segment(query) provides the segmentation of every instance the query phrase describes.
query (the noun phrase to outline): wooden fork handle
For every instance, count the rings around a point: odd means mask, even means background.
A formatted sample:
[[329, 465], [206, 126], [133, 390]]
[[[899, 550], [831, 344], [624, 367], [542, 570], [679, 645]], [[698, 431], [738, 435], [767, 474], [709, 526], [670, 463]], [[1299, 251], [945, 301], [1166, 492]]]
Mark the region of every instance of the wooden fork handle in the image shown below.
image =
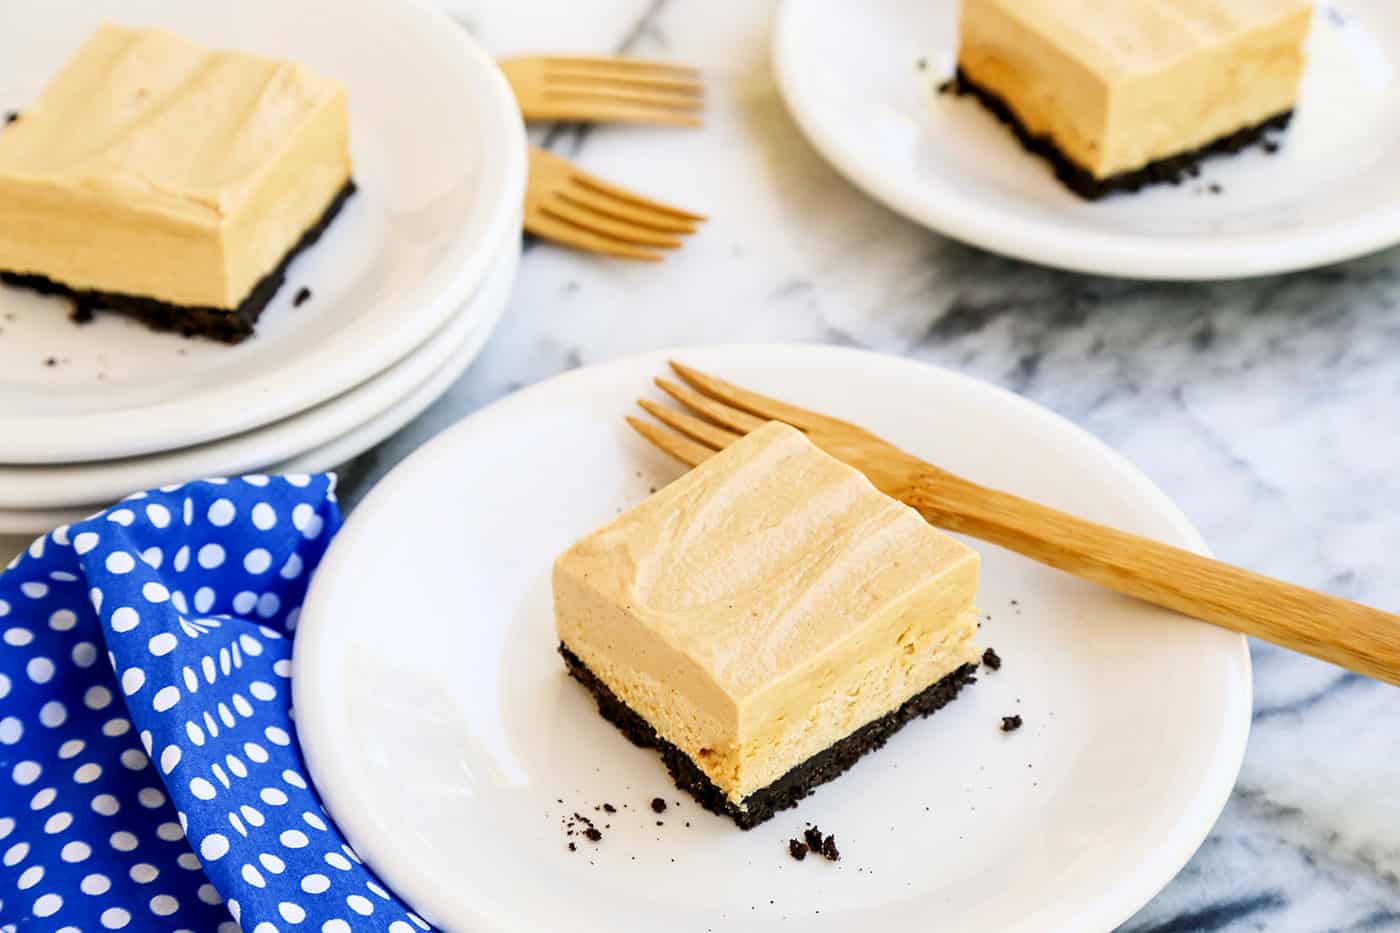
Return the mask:
[[1145, 538], [1100, 525], [1007, 493], [991, 490], [931, 467], [918, 472], [907, 495], [901, 497], [935, 525], [1007, 548], [1035, 560], [1156, 605], [1313, 656], [1391, 684], [1400, 685], [1400, 616], [1277, 580]]

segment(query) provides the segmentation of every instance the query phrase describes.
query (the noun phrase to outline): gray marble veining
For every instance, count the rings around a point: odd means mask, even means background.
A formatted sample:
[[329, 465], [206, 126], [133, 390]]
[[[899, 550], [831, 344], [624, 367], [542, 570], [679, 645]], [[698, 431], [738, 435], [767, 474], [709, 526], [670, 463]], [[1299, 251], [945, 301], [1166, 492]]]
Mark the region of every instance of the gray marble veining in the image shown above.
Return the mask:
[[[705, 67], [712, 88], [707, 128], [696, 133], [620, 128], [556, 129], [535, 137], [592, 169], [714, 217], [701, 234], [659, 269], [599, 261], [541, 246], [529, 248], [507, 318], [473, 369], [417, 423], [347, 468], [345, 491], [351, 503], [396, 461], [445, 426], [506, 393], [573, 367], [646, 349], [711, 342], [780, 341], [843, 343], [926, 360], [1010, 387], [1079, 423], [1130, 457], [1177, 500], [1223, 559], [1379, 605], [1400, 606], [1400, 576], [1392, 571], [1400, 546], [1400, 249], [1323, 270], [1260, 280], [1191, 285], [1115, 281], [1045, 270], [980, 252], [918, 228], [870, 201], [836, 175], [803, 140], [777, 96], [767, 61], [770, 3], [613, 0], [566, 12], [558, 5], [448, 0], [448, 7], [495, 52], [547, 49], [621, 50], [672, 57]], [[1400, 930], [1400, 702], [1399, 691], [1256, 642], [1256, 711], [1253, 735], [1236, 792], [1210, 838], [1178, 878], [1125, 927], [1134, 933], [1256, 930]], [[522, 9], [548, 7], [556, 14], [543, 20]]]
[[[1131, 458], [1177, 500], [1222, 559], [1382, 606], [1400, 607], [1400, 391], [1400, 249], [1319, 271], [1258, 280], [1197, 285], [1130, 283], [1045, 270], [980, 252], [914, 226], [866, 198], [836, 175], [807, 144], [783, 109], [768, 68], [770, 1], [591, 0], [590, 4], [441, 0], [453, 15], [497, 54], [528, 50], [626, 51], [674, 58], [705, 67], [712, 91], [704, 131], [564, 127], [535, 131], [534, 138], [600, 173], [714, 218], [683, 250], [658, 268], [602, 261], [530, 243], [507, 316], [472, 369], [418, 421], [342, 470], [342, 499], [349, 509], [398, 461], [450, 424], [511, 391], [577, 366], [659, 347], [754, 341], [843, 343], [937, 363], [1008, 387], [1076, 421]], [[1400, 931], [1400, 691], [1256, 642], [1254, 731], [1237, 789], [1212, 835], [1177, 879], [1123, 929], [1137, 933], [1266, 930]]]

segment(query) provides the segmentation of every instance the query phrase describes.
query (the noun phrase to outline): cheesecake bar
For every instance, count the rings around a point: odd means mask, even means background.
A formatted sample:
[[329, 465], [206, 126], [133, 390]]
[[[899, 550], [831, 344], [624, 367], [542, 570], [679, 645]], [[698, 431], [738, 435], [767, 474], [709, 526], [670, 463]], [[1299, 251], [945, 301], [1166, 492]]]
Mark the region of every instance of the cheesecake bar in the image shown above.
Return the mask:
[[1161, 182], [1178, 183], [1205, 157], [1238, 151], [1287, 126], [1297, 101], [1313, 11], [1310, 0], [963, 0], [956, 89], [976, 97], [1014, 130], [1028, 150], [1050, 161], [1061, 181], [1081, 196], [1092, 199]]
[[106, 25], [90, 37], [17, 120], [0, 129], [0, 280], [74, 298], [79, 319], [99, 308], [129, 313], [152, 326], [236, 342], [250, 335], [261, 311], [283, 283], [289, 261], [318, 238], [353, 191], [345, 88], [303, 66], [235, 51], [214, 51], [167, 31]]
[[676, 784], [708, 808], [750, 829], [838, 776], [912, 719], [938, 710], [975, 679], [979, 557], [973, 550], [927, 524], [915, 511], [880, 492], [860, 473], [824, 453], [793, 428], [772, 422], [748, 435], [560, 555], [553, 570], [556, 628], [567, 670], [594, 695], [600, 712], [636, 744], [658, 749]]

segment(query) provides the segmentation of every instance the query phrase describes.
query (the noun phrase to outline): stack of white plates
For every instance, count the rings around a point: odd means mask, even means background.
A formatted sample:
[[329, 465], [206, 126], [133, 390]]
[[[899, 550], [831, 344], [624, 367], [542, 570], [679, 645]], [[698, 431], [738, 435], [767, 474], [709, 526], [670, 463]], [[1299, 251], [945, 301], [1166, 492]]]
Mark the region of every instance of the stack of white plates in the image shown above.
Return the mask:
[[[214, 475], [330, 469], [387, 437], [444, 393], [478, 354], [508, 301], [520, 254], [520, 212], [526, 173], [526, 144], [520, 117], [509, 88], [490, 58], [454, 23], [428, 8], [402, 0], [243, 0], [236, 4], [181, 0], [54, 0], [16, 7], [0, 38], [0, 109], [22, 109], [100, 21], [162, 26], [207, 43], [301, 61], [347, 84], [357, 192], [320, 242], [291, 265], [287, 283], [261, 317], [256, 336], [236, 347], [154, 332], [114, 314], [80, 326], [69, 321], [67, 302], [0, 286], [0, 534], [31, 534], [80, 517], [138, 489]], [[312, 296], [298, 306], [292, 299], [304, 287]]]

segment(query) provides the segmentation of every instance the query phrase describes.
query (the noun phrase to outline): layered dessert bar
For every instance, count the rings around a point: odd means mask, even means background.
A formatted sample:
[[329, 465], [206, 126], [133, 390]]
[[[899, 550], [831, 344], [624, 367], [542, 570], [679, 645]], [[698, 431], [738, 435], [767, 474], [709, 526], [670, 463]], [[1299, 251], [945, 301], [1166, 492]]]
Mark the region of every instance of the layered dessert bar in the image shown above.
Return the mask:
[[1159, 182], [1178, 182], [1206, 156], [1237, 151], [1287, 126], [1297, 100], [1313, 12], [1310, 0], [963, 0], [956, 89], [974, 95], [1014, 130], [1028, 149], [1051, 162], [1059, 178], [1078, 194], [1090, 199]]
[[282, 284], [291, 258], [315, 242], [353, 191], [345, 88], [301, 65], [240, 52], [213, 51], [169, 32], [107, 25], [83, 44], [37, 99], [0, 132], [0, 277], [7, 283], [74, 297], [80, 317], [97, 308], [125, 312], [154, 326], [236, 343], [251, 334], [259, 314]]
[[975, 679], [979, 557], [973, 550], [928, 525], [916, 512], [877, 490], [862, 474], [827, 455], [790, 426], [773, 423], [760, 428], [570, 548], [555, 563], [553, 581], [559, 647], [570, 673], [594, 695], [600, 712], [637, 745], [657, 748], [676, 783], [706, 807], [747, 829], [796, 804], [816, 787], [840, 775], [915, 717], [936, 712]]

